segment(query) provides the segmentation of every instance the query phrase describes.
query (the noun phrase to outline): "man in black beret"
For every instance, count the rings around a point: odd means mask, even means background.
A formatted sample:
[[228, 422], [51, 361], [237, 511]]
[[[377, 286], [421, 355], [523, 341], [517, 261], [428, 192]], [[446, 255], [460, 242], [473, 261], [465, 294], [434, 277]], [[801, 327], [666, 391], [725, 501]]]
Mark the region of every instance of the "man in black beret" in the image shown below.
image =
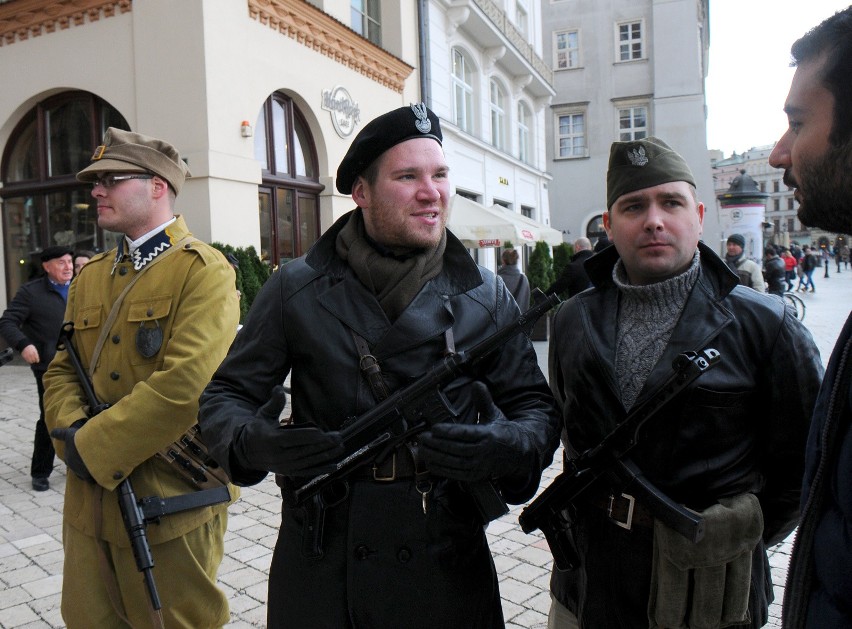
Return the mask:
[[655, 395], [673, 372], [673, 361], [683, 352], [715, 349], [722, 359], [643, 425], [630, 456], [643, 475], [670, 499], [704, 515], [704, 539], [696, 543], [660, 522], [661, 505], [625, 486], [630, 479], [604, 473], [574, 505], [571, 533], [579, 556], [574, 568], [553, 572], [550, 627], [618, 628], [764, 626], [773, 592], [765, 548], [784, 539], [795, 528], [808, 423], [822, 373], [819, 354], [809, 333], [779, 299], [746, 288], [712, 250], [700, 242], [705, 207], [697, 200], [694, 179], [684, 159], [662, 140], [653, 137], [612, 144], [607, 179], [607, 207], [602, 221], [613, 245], [589, 259], [585, 266], [594, 287], [567, 301], [556, 314], [550, 346], [550, 383], [563, 416], [566, 460], [596, 446], [634, 409]]
[[[439, 363], [448, 353], [466, 350], [519, 317], [518, 307], [502, 280], [474, 263], [464, 246], [446, 228], [450, 190], [439, 119], [423, 104], [396, 109], [373, 120], [358, 134], [337, 171], [337, 190], [351, 196], [357, 207], [333, 224], [305, 256], [283, 266], [262, 288], [232, 349], [201, 397], [200, 422], [212, 454], [238, 484], [255, 484], [272, 471], [281, 486], [300, 485], [343, 458], [346, 450], [340, 431], [347, 419], [363, 414], [388, 395]], [[445, 395], [458, 414], [457, 423], [437, 425], [352, 473], [340, 495], [300, 507], [285, 506], [269, 579], [268, 627], [386, 627], [490, 629], [504, 626], [497, 577], [484, 532], [485, 524], [463, 483], [491, 480], [507, 502], [518, 504], [531, 498], [558, 442], [554, 404], [529, 339], [518, 334], [499, 351], [448, 386]], [[280, 427], [277, 419], [285, 397], [278, 386], [290, 372], [293, 392], [291, 426]]]
[[55, 457], [55, 451], [45, 423], [43, 397], [44, 393], [43, 376], [56, 351], [56, 346], [63, 319], [69, 285], [73, 275], [72, 248], [57, 245], [45, 248], [39, 255], [45, 275], [21, 286], [0, 319], [0, 334], [11, 347], [20, 352], [21, 356], [30, 366], [36, 379], [40, 413], [36, 426], [31, 467], [32, 488], [37, 491], [46, 491], [49, 487], [49, 477], [52, 471]]
[[733, 233], [727, 238], [726, 245], [726, 253], [725, 260], [730, 269], [737, 274], [742, 284], [759, 292], [766, 292], [766, 286], [761, 268], [755, 261], [748, 258], [745, 254], [746, 241], [744, 235], [737, 233]]

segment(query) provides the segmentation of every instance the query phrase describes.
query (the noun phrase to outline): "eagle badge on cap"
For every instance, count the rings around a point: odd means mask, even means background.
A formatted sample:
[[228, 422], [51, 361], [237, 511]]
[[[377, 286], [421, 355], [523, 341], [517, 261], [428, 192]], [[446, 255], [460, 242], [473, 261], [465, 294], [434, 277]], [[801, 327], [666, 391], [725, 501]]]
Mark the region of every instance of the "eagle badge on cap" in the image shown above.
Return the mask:
[[425, 134], [431, 132], [431, 122], [428, 118], [427, 110], [425, 104], [421, 103], [417, 104], [411, 104], [411, 108], [417, 118], [415, 125], [418, 131]]
[[627, 155], [632, 165], [637, 166], [643, 166], [647, 164], [649, 160], [646, 154], [645, 148], [641, 146], [636, 149], [628, 150]]

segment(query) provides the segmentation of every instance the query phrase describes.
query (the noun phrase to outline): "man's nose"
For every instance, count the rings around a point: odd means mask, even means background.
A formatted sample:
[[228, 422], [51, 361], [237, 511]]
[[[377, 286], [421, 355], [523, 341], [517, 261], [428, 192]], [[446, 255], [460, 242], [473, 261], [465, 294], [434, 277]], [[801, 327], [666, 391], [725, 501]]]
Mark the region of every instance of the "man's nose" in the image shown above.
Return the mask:
[[790, 152], [790, 133], [789, 129], [778, 141], [772, 151], [769, 157], [769, 163], [773, 168], [785, 169], [791, 167]]

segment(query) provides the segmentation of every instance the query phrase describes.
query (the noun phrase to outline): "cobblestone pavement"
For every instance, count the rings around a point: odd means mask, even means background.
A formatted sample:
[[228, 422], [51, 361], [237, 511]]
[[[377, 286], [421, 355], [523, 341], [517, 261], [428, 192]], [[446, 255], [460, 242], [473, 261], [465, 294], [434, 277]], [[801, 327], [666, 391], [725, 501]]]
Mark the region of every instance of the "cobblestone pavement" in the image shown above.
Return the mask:
[[[0, 627], [33, 629], [63, 627], [59, 609], [63, 561], [61, 542], [61, 517], [65, 479], [65, 465], [58, 460], [49, 491], [38, 493], [31, 489], [29, 470], [34, 421], [38, 413], [35, 381], [19, 358], [0, 369], [0, 554]], [[232, 618], [229, 629], [265, 626], [266, 579], [279, 523], [280, 496], [274, 482], [269, 478], [258, 485], [244, 490], [242, 498], [231, 507], [225, 557], [219, 572], [220, 583], [230, 599]], [[545, 627], [549, 601], [548, 584], [552, 558], [541, 534], [525, 535], [517, 524], [518, 507], [489, 526], [487, 532], [499, 576], [505, 616], [509, 629]], [[806, 321], [826, 361], [852, 304], [852, 268], [837, 274], [832, 267], [830, 279], [822, 279], [817, 272], [816, 293], [800, 294], [807, 306]], [[792, 537], [770, 551], [776, 594], [768, 627], [779, 627], [780, 607]], [[535, 343], [542, 367], [546, 366], [547, 342]], [[546, 471], [541, 486], [546, 486], [559, 471], [557, 462]]]

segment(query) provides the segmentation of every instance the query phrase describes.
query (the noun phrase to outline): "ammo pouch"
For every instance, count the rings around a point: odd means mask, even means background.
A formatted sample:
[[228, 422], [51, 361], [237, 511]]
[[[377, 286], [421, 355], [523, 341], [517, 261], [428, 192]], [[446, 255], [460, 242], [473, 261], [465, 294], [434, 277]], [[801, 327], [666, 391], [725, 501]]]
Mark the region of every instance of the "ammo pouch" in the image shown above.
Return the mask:
[[650, 629], [714, 629], [749, 622], [748, 605], [751, 581], [752, 552], [761, 538], [763, 530], [763, 517], [758, 498], [753, 494], [748, 493], [721, 500], [702, 512], [705, 523], [705, 537], [696, 544], [656, 520], [654, 526], [653, 562], [648, 612]]

